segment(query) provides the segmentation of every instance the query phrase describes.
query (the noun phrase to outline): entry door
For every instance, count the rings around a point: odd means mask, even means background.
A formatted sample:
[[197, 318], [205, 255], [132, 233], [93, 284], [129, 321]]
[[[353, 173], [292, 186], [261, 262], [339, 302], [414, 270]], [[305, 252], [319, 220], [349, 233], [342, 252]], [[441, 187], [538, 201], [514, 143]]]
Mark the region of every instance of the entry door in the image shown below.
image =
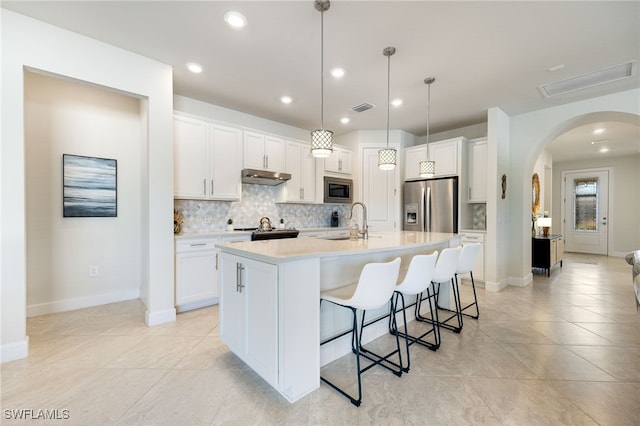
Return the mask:
[[564, 208], [565, 250], [571, 252], [608, 255], [608, 182], [609, 172], [605, 170], [571, 172], [565, 173], [565, 187]]
[[368, 223], [370, 231], [391, 231], [398, 230], [397, 223], [397, 213], [399, 204], [396, 185], [397, 179], [398, 167], [391, 171], [380, 170], [378, 166], [378, 148], [365, 148], [363, 151], [363, 180], [362, 187], [363, 201], [367, 207], [368, 213]]

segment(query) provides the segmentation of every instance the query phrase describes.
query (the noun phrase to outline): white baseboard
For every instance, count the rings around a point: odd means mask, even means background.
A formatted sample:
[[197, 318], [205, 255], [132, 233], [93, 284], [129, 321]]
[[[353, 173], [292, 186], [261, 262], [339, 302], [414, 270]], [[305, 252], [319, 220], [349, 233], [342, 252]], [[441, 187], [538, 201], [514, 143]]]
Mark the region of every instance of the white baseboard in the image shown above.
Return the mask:
[[634, 251], [632, 250], [631, 250], [627, 252], [614, 252], [611, 254], [609, 255], [612, 257], [623, 257], [623, 258], [630, 253]]
[[153, 326], [176, 321], [176, 308], [171, 308], [162, 311], [158, 311], [152, 312], [147, 309], [145, 316], [145, 321], [147, 326]]
[[522, 287], [526, 287], [527, 286], [533, 282], [533, 273], [529, 273], [523, 277], [515, 277], [511, 276], [508, 280], [508, 284], [512, 286]]
[[495, 282], [485, 281], [485, 283], [484, 287], [486, 291], [494, 292], [498, 292], [502, 290], [508, 286], [508, 283], [505, 281], [501, 281]]
[[189, 303], [177, 306], [176, 307], [176, 313], [180, 313], [205, 307], [214, 305], [219, 304], [219, 297], [212, 297], [196, 302]]
[[0, 349], [0, 363], [3, 363], [20, 359], [28, 357], [28, 337], [23, 340], [2, 345]]
[[27, 306], [27, 317], [31, 317], [41, 315], [68, 311], [95, 306], [135, 299], [140, 297], [140, 288], [123, 289], [116, 292], [61, 300]]

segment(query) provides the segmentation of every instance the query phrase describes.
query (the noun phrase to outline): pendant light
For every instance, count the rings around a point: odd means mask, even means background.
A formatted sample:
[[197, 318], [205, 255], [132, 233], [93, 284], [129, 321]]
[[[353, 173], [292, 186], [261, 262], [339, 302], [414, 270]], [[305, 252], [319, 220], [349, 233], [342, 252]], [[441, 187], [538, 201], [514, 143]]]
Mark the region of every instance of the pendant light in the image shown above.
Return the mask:
[[395, 169], [397, 160], [397, 151], [393, 148], [389, 148], [389, 128], [390, 106], [390, 59], [391, 55], [395, 54], [396, 49], [393, 47], [388, 47], [383, 50], [383, 55], [387, 56], [388, 60], [387, 103], [387, 119], [386, 148], [378, 151], [378, 165], [381, 170], [391, 170]]
[[420, 177], [431, 178], [435, 177], [435, 162], [429, 160], [428, 150], [430, 127], [430, 98], [431, 84], [435, 81], [435, 77], [429, 77], [424, 79], [424, 83], [428, 86], [427, 109], [427, 128], [426, 139], [427, 157], [427, 161], [423, 161], [419, 163], [419, 173]]
[[325, 130], [323, 123], [324, 97], [323, 72], [324, 68], [323, 57], [323, 15], [325, 11], [329, 10], [330, 6], [330, 0], [315, 0], [314, 5], [316, 10], [318, 10], [321, 14], [321, 57], [320, 66], [321, 70], [320, 74], [321, 80], [321, 125], [320, 129], [311, 132], [311, 155], [318, 158], [326, 158], [330, 156], [333, 151], [333, 145], [332, 141], [333, 137], [333, 132], [329, 130]]

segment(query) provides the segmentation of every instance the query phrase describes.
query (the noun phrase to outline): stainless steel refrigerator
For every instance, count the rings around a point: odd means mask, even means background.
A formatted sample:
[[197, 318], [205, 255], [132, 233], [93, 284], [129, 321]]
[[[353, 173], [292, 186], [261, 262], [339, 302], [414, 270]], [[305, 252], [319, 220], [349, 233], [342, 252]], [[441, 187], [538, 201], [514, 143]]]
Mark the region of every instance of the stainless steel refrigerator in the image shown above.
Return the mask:
[[458, 177], [408, 181], [403, 184], [403, 230], [412, 231], [458, 233]]

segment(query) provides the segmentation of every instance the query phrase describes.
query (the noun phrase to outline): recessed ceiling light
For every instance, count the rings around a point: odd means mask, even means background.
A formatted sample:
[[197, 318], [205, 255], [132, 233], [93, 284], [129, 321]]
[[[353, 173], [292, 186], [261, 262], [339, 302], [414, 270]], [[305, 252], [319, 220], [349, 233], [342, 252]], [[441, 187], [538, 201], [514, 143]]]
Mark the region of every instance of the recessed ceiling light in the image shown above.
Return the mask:
[[244, 28], [247, 24], [247, 20], [245, 16], [241, 13], [236, 11], [227, 11], [224, 15], [224, 19], [226, 23], [230, 26], [235, 29], [239, 29]]
[[600, 148], [599, 151], [601, 153], [605, 153], [609, 151], [609, 148], [607, 147], [602, 147], [604, 148]]
[[342, 68], [333, 68], [331, 71], [331, 75], [335, 78], [340, 78], [344, 76], [345, 72], [346, 71]]
[[593, 134], [596, 135], [598, 135], [603, 133], [607, 130], [604, 128], [597, 128], [593, 130]]
[[350, 122], [350, 118], [348, 117], [342, 117], [340, 120], [342, 124], [348, 124]]
[[403, 103], [402, 99], [395, 99], [391, 101], [392, 106], [397, 107], [399, 107]]
[[185, 64], [190, 72], [198, 74], [201, 73], [203, 70], [202, 66], [196, 63], [187, 63], [189, 64]]
[[292, 98], [289, 96], [282, 96], [280, 99], [281, 102], [285, 104], [290, 104], [292, 102]]
[[559, 70], [565, 68], [565, 65], [563, 64], [559, 64], [548, 68], [547, 70], [550, 72], [558, 71]]

